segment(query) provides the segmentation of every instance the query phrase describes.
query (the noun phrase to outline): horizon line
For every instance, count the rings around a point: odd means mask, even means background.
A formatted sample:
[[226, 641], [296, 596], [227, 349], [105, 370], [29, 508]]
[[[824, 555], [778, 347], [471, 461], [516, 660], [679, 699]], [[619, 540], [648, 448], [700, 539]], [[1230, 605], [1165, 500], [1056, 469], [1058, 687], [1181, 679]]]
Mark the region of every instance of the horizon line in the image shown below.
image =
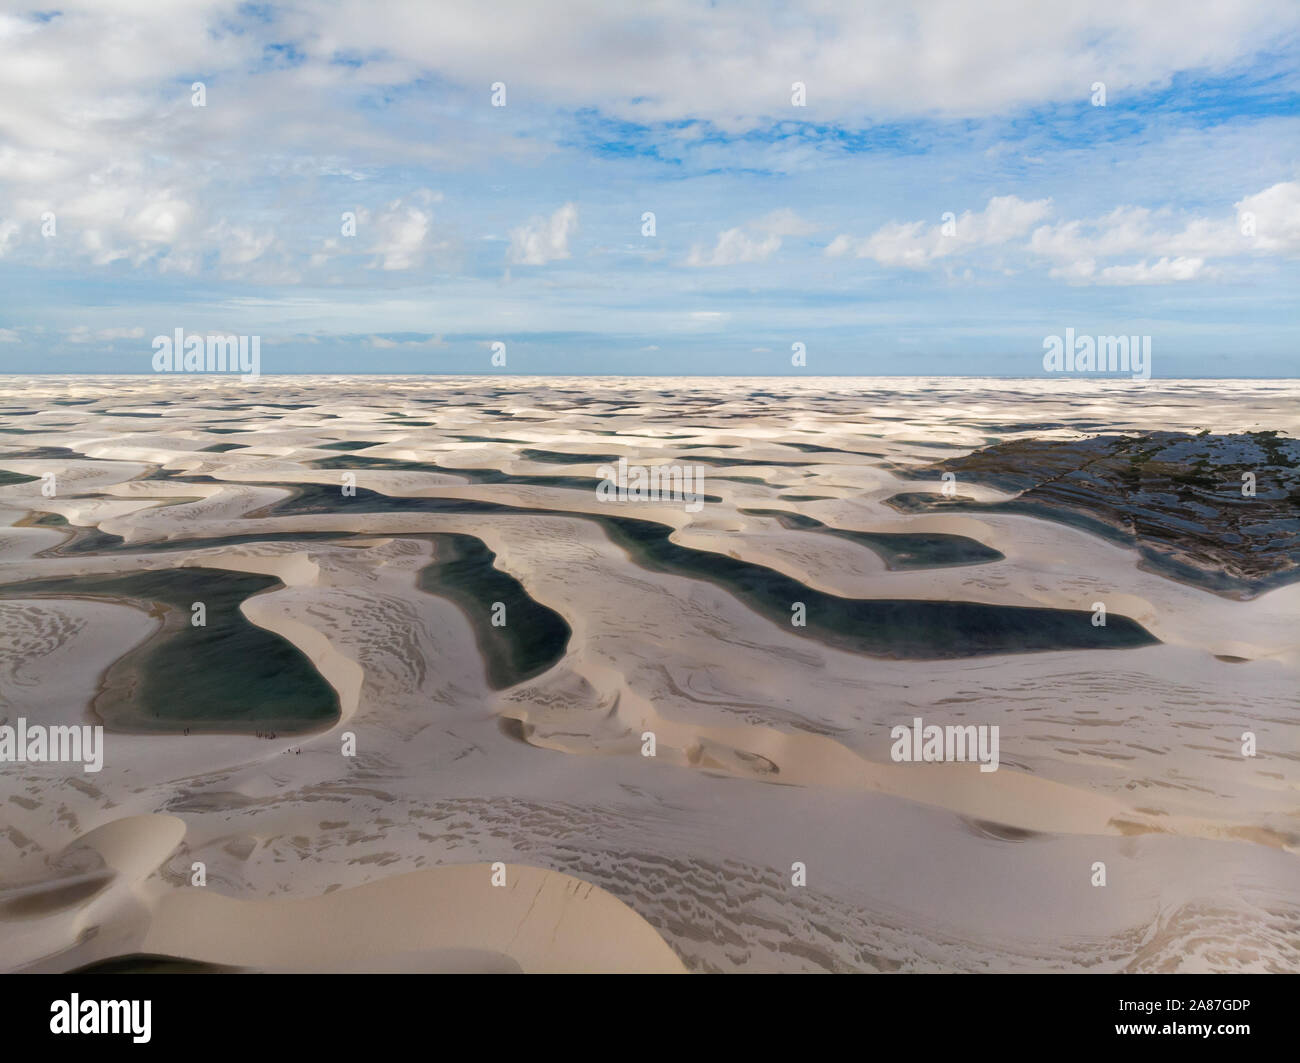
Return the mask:
[[[380, 378], [385, 377], [468, 377], [476, 378], [537, 377], [608, 379], [654, 379], [697, 378], [795, 380], [800, 379], [942, 379], [965, 380], [1050, 380], [1127, 381], [1146, 384], [1162, 381], [1300, 381], [1300, 374], [1289, 376], [1177, 376], [1137, 378], [1129, 374], [1099, 374], [1077, 373], [1043, 374], [1031, 376], [1006, 374], [872, 373], [763, 374], [743, 373], [623, 373], [480, 371], [354, 372], [318, 371], [303, 372], [260, 373], [258, 378], [313, 377]], [[238, 372], [0, 372], [0, 378], [121, 378], [150, 377], [160, 379], [231, 379], [245, 384], [257, 381], [242, 381]]]

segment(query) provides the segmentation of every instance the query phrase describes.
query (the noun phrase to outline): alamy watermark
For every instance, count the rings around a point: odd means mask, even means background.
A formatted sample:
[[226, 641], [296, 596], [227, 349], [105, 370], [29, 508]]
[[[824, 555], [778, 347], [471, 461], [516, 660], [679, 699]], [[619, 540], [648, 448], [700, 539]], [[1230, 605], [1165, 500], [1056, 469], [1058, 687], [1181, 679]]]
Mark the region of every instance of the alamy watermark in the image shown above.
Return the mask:
[[704, 471], [703, 467], [668, 464], [652, 466], [629, 465], [625, 457], [619, 459], [617, 466], [603, 465], [596, 470], [602, 481], [596, 487], [597, 499], [602, 502], [626, 501], [682, 502], [686, 512], [697, 513], [702, 509], [705, 498], [704, 486]]
[[1073, 328], [1066, 328], [1064, 338], [1052, 334], [1043, 340], [1043, 369], [1048, 372], [1085, 373], [1129, 373], [1133, 379], [1149, 380], [1151, 373], [1151, 336], [1076, 336]]
[[257, 380], [260, 376], [260, 336], [212, 335], [185, 335], [183, 328], [176, 328], [173, 336], [159, 335], [152, 340], [153, 354], [152, 365], [155, 372], [218, 373], [224, 372], [241, 373], [241, 381], [247, 383]]
[[77, 725], [61, 726], [29, 725], [24, 717], [18, 717], [17, 726], [0, 725], [0, 763], [29, 763], [52, 762], [82, 763], [84, 772], [97, 773], [102, 769], [104, 748], [102, 725]]
[[81, 1000], [79, 993], [72, 993], [69, 999], [57, 999], [51, 1003], [50, 1031], [54, 1034], [131, 1034], [133, 1043], [148, 1043], [151, 1038], [151, 1000]]
[[981, 772], [995, 772], [999, 764], [999, 727], [995, 725], [923, 725], [922, 719], [918, 717], [913, 719], [911, 728], [902, 723], [891, 728], [890, 736], [893, 741], [890, 758], [896, 762], [979, 762]]

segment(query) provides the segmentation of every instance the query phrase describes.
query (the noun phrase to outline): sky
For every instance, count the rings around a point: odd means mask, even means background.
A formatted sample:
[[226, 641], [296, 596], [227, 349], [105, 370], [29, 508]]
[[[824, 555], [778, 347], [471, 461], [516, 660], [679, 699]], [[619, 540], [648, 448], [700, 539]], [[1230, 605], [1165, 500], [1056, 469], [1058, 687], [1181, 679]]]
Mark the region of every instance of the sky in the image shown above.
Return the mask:
[[1042, 375], [1051, 336], [1150, 336], [1152, 378], [1300, 376], [1300, 5], [1293, 0], [765, 3], [534, 1], [266, 3], [47, 0], [49, 9], [0, 2], [0, 373], [151, 373], [158, 335], [259, 336], [262, 373]]

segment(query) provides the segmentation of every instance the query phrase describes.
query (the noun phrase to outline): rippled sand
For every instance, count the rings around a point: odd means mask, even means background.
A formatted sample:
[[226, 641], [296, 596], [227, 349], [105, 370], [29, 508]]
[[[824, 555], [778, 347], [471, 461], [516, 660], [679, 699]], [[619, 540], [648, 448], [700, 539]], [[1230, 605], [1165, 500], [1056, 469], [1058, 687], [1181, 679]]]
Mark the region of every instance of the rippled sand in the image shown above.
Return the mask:
[[[1136, 551], [1068, 525], [1003, 512], [903, 514], [886, 500], [942, 488], [922, 467], [1008, 438], [1070, 439], [1113, 430], [1300, 431], [1300, 384], [1281, 381], [1112, 382], [889, 379], [267, 378], [251, 387], [230, 379], [6, 379], [1, 396], [0, 508], [0, 718], [59, 724], [90, 722], [107, 675], [161, 635], [170, 615], [141, 602], [22, 594], [21, 582], [189, 568], [275, 576], [282, 586], [243, 599], [243, 617], [305, 654], [338, 696], [337, 720], [301, 735], [110, 733], [101, 773], [53, 763], [0, 765], [0, 954], [7, 969], [63, 970], [141, 952], [254, 969], [674, 970], [1300, 970], [1300, 583], [1238, 601], [1146, 569]], [[1043, 608], [1088, 618], [1098, 601], [1157, 640], [1144, 645], [919, 659], [859, 652], [755, 609], [722, 581], [656, 567], [609, 533], [609, 516], [663, 524], [677, 547], [747, 563], [836, 598]], [[555, 614], [557, 634], [531, 646], [523, 682], [491, 682], [484, 655], [493, 602], [438, 587], [437, 553], [449, 534], [479, 538], [537, 616]], [[890, 727], [924, 722], [999, 726], [1001, 767], [893, 763]], [[702, 467], [710, 500], [693, 513], [679, 502], [600, 502], [592, 485], [615, 458]], [[938, 536], [978, 563], [910, 564], [845, 532]], [[303, 918], [338, 928], [323, 944], [302, 945]], [[962, 486], [981, 502], [1008, 497], [990, 487]], [[376, 914], [385, 910], [410, 933], [392, 936]], [[1257, 735], [1258, 756], [1241, 756], [1242, 732]], [[230, 653], [232, 691], [249, 666]], [[190, 886], [195, 861], [206, 865], [207, 886]], [[505, 864], [505, 887], [491, 885], [493, 863]]]

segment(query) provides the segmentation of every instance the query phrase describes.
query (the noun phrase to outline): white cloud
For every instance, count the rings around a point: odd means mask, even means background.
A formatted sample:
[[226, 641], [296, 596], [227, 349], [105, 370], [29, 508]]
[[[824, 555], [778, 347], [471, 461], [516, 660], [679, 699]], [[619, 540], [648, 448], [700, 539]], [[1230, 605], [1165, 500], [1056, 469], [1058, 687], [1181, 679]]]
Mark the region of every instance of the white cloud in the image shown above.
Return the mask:
[[[943, 224], [929, 225], [921, 221], [888, 223], [862, 240], [841, 233], [823, 251], [829, 257], [853, 255], [888, 266], [922, 269], [947, 256], [1001, 248], [1047, 264], [1049, 276], [1075, 284], [1160, 284], [1209, 278], [1220, 273], [1210, 261], [1252, 254], [1294, 254], [1300, 251], [1300, 183], [1281, 183], [1235, 203], [1236, 216], [1189, 216], [1138, 206], [1121, 206], [1092, 219], [1064, 219], [1036, 225], [1051, 213], [1051, 199], [1024, 201], [1015, 196], [994, 197], [980, 213], [966, 212], [951, 220], [946, 233]], [[1137, 256], [1139, 261], [1119, 262], [1113, 260]], [[1018, 239], [1028, 233], [1030, 238], [1023, 245]]]
[[862, 241], [841, 233], [826, 247], [825, 254], [832, 257], [852, 254], [859, 258], [870, 258], [883, 265], [923, 268], [940, 258], [981, 248], [995, 247], [1028, 233], [1034, 224], [1050, 214], [1051, 199], [1025, 201], [1013, 195], [991, 198], [982, 212], [967, 211], [929, 226], [923, 221], [887, 223]]
[[563, 205], [548, 218], [542, 217], [534, 218], [524, 225], [510, 231], [510, 245], [507, 252], [507, 262], [520, 265], [542, 265], [554, 260], [570, 258], [568, 241], [577, 228], [578, 214], [576, 206], [571, 202]]
[[441, 334], [429, 336], [421, 339], [398, 340], [390, 339], [377, 335], [370, 336], [369, 341], [372, 346], [379, 349], [416, 348], [438, 348], [448, 346], [447, 342]]
[[[0, 256], [62, 267], [68, 258], [190, 275], [207, 268], [250, 283], [296, 279], [295, 265], [369, 267], [380, 274], [414, 270], [447, 246], [431, 209], [437, 194], [405, 191], [411, 174], [446, 162], [479, 175], [470, 165], [565, 150], [562, 124], [576, 107], [597, 108], [597, 119], [674, 120], [673, 131], [648, 134], [691, 149], [722, 170], [738, 158], [809, 161], [820, 148], [792, 134], [763, 150], [714, 136], [793, 120], [856, 129], [913, 116], [1015, 118], [1020, 108], [1075, 102], [1088, 122], [1108, 118], [1085, 104], [1093, 80], [1104, 80], [1112, 103], [1185, 72], [1266, 74], [1285, 59], [1300, 23], [1295, 0], [1256, 0], [1190, 5], [1178, 0], [1112, 5], [886, 0], [868, 5], [809, 3], [776, 19], [701, 0], [666, 0], [631, 19], [618, 4], [446, 1], [433, 6], [362, 0], [276, 6], [265, 23], [239, 0], [163, 6], [143, 0], [68, 0], [49, 21], [0, 12]], [[1300, 185], [1290, 181], [1239, 200], [1236, 217], [1190, 219], [1127, 206], [1114, 218], [1046, 224], [1037, 248], [1013, 248], [1056, 276], [1089, 283], [1154, 283], [1209, 275], [1214, 260], [1238, 254], [1292, 254], [1300, 250]], [[991, 247], [1011, 250], [1036, 202], [1008, 196], [959, 217], [955, 234], [946, 237], [937, 218], [893, 222], [867, 237], [837, 235], [826, 251], [915, 269]], [[817, 228], [785, 208], [721, 233], [689, 251], [687, 264], [708, 267], [764, 261]], [[578, 209], [568, 204], [509, 233], [508, 263], [537, 266], [569, 257]], [[343, 182], [353, 190], [395, 179], [373, 198], [399, 196], [354, 243], [337, 237], [337, 203], [316, 211]], [[510, 107], [490, 110], [484, 80], [488, 69], [510, 84]], [[267, 64], [265, 46], [292, 41], [301, 64]], [[808, 84], [808, 109], [791, 110], [788, 87], [796, 79]], [[200, 75], [207, 81], [208, 106], [191, 107], [188, 85]], [[58, 215], [59, 237], [43, 239], [38, 218], [47, 208]], [[285, 199], [267, 210], [268, 178], [279, 182]], [[356, 65], [336, 62], [339, 53], [382, 57]], [[1254, 214], [1255, 236], [1240, 231], [1245, 214]], [[382, 113], [359, 102], [388, 99]], [[1293, 164], [1281, 153], [1268, 166]]]
[[816, 232], [819, 226], [809, 222], [787, 207], [773, 211], [743, 226], [735, 227], [721, 232], [711, 250], [699, 244], [693, 246], [685, 262], [688, 267], [714, 267], [765, 261], [781, 247], [783, 237], [805, 235]]
[[312, 267], [317, 267], [325, 265], [345, 253], [339, 238], [327, 238], [316, 252], [310, 258], [308, 264]]
[[751, 127], [775, 116], [790, 117], [790, 82], [807, 82], [809, 117], [860, 121], [937, 113], [961, 116], [1001, 114], [1018, 107], [1056, 101], [1087, 101], [1092, 81], [1105, 80], [1112, 101], [1133, 90], [1166, 84], [1180, 70], [1226, 71], [1297, 29], [1300, 13], [1292, 0], [1237, 0], [1233, 3], [1191, 4], [1176, 0], [1120, 4], [1025, 3], [1021, 0], [929, 0], [882, 0], [869, 4], [808, 3], [781, 17], [759, 16], [747, 5], [712, 5], [693, 0], [669, 0], [640, 11], [632, 24], [623, 5], [591, 5], [578, 0], [540, 5], [524, 0], [487, 6], [470, 0], [448, 0], [433, 6], [348, 0], [318, 10], [310, 22], [320, 37], [305, 44], [317, 56], [344, 41], [359, 52], [384, 52], [402, 73], [414, 67], [434, 69], [461, 83], [481, 85], [485, 69], [509, 71], [508, 83], [526, 85], [530, 97], [565, 107], [601, 99], [607, 111], [640, 121], [702, 117], [730, 127]]
[[1276, 184], [1254, 195], [1246, 197], [1236, 204], [1239, 231], [1243, 228], [1247, 215], [1254, 215], [1251, 219], [1255, 233], [1253, 245], [1254, 249], [1267, 252], [1300, 252], [1300, 181]]
[[[1171, 210], [1153, 211], [1145, 207], [1121, 206], [1098, 218], [1062, 221], [1036, 228], [1027, 246], [1032, 253], [1053, 262], [1049, 275], [1077, 283], [1124, 284], [1156, 284], [1209, 278], [1216, 271], [1207, 264], [1213, 259], [1229, 259], [1249, 254], [1284, 255], [1300, 254], [1300, 182], [1280, 183], [1235, 203], [1235, 216], [1176, 216]], [[1107, 259], [1141, 255], [1139, 262], [1101, 264]]]
[[[194, 235], [196, 211], [193, 205], [173, 190], [144, 181], [138, 173], [127, 169], [111, 167], [92, 172], [87, 181], [52, 187], [33, 187], [14, 203], [16, 213], [33, 221], [22, 234], [43, 249], [86, 256], [93, 265], [105, 265], [125, 258], [135, 267], [166, 254], [167, 249]], [[43, 214], [53, 213], [53, 236], [42, 233]]]
[[722, 232], [711, 250], [706, 250], [699, 245], [693, 247], [685, 264], [692, 267], [713, 267], [766, 261], [781, 245], [781, 237], [773, 233], [760, 238], [748, 236], [742, 228], [737, 227]]
[[1180, 257], [1172, 260], [1167, 257], [1163, 257], [1149, 266], [1146, 261], [1132, 265], [1105, 267], [1098, 275], [1099, 283], [1128, 285], [1157, 284], [1196, 279], [1205, 273], [1204, 259]]
[[109, 342], [121, 339], [142, 339], [145, 335], [144, 327], [113, 327], [97, 330], [91, 330], [88, 326], [80, 325], [64, 331], [64, 337], [67, 342], [74, 343]]
[[427, 244], [433, 218], [432, 213], [398, 199], [391, 202], [374, 220], [375, 240], [368, 250], [377, 257], [371, 265], [387, 271], [411, 269], [423, 265], [428, 248]]
[[730, 312], [716, 311], [696, 311], [688, 313], [690, 324], [701, 326], [712, 326], [724, 324], [730, 320], [732, 316]]
[[11, 219], [0, 219], [0, 258], [5, 255], [10, 243], [14, 241], [14, 237], [19, 233], [19, 226], [17, 222]]
[[219, 247], [219, 259], [222, 264], [246, 265], [260, 259], [275, 242], [274, 234], [269, 231], [257, 232], [251, 228], [233, 225], [223, 218], [217, 225], [210, 228], [205, 236], [210, 245]]
[[824, 254], [830, 257], [841, 257], [852, 252], [856, 243], [851, 237], [846, 234], [840, 234], [834, 238], [830, 244], [824, 249]]
[[1121, 206], [1098, 218], [1069, 220], [1036, 228], [1028, 245], [1035, 254], [1054, 260], [1060, 268], [1088, 274], [1087, 264], [1102, 259], [1131, 254], [1194, 257], [1226, 256], [1240, 254], [1252, 249], [1254, 242], [1243, 236], [1235, 222], [1227, 216], [1217, 219], [1194, 217], [1179, 220], [1169, 211], [1153, 211], [1145, 207]]

